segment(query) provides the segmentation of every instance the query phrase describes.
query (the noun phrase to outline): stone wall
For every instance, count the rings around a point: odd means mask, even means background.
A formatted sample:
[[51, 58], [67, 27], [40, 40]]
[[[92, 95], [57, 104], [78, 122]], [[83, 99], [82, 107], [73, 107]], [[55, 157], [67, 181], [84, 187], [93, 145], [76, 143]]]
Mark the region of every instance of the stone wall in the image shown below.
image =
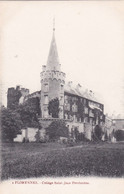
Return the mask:
[[7, 107], [10, 108], [14, 108], [15, 105], [16, 107], [19, 103], [23, 103], [24, 102], [24, 98], [29, 94], [29, 90], [25, 88], [20, 88], [20, 86], [16, 86], [16, 88], [12, 87], [13, 88], [8, 88], [7, 97]]
[[25, 140], [29, 140], [29, 142], [35, 142], [36, 140], [35, 136], [38, 130], [38, 128], [26, 128], [28, 129], [23, 129], [21, 130], [22, 132], [23, 133], [16, 136], [18, 137], [14, 138], [14, 142], [23, 142], [24, 138]]

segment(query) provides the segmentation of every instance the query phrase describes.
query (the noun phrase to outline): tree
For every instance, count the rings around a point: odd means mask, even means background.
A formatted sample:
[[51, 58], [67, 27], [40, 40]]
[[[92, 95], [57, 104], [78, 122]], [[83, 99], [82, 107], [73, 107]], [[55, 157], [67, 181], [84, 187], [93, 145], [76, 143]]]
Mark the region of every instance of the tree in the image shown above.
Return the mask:
[[23, 128], [32, 127], [39, 128], [38, 113], [36, 107], [35, 108], [33, 104], [29, 104], [28, 102], [23, 104], [22, 104], [18, 106], [16, 111], [20, 114], [21, 119], [23, 123]]
[[27, 101], [23, 104], [17, 105], [14, 107], [13, 105], [13, 109], [6, 108], [2, 107], [2, 116], [1, 120], [2, 128], [2, 138], [7, 141], [13, 141], [13, 137], [14, 138], [19, 134], [21, 133], [21, 129], [24, 128], [30, 127], [39, 128], [40, 126], [38, 119], [38, 115], [40, 114], [38, 103], [39, 103], [36, 98], [35, 101]]
[[52, 99], [49, 103], [48, 108], [50, 116], [52, 114], [53, 119], [54, 118], [58, 118], [59, 116], [59, 102], [58, 98], [54, 98], [56, 99]]
[[65, 122], [61, 120], [57, 120], [59, 121], [53, 121], [49, 126], [46, 131], [46, 133], [49, 137], [49, 139], [54, 140], [58, 139], [60, 137], [68, 137], [69, 133], [68, 128], [66, 126]]
[[17, 137], [17, 134], [21, 134], [21, 129], [23, 125], [22, 121], [21, 120], [20, 114], [15, 111], [5, 108], [2, 108], [1, 115], [1, 130], [2, 140], [5, 141], [13, 142], [13, 139]]
[[105, 141], [108, 141], [109, 139], [108, 135], [107, 134], [107, 130], [105, 133]]
[[102, 139], [103, 131], [102, 133], [102, 128], [98, 125], [96, 125], [94, 129], [93, 139], [94, 138], [96, 140], [101, 140]]
[[116, 131], [115, 132], [115, 137], [117, 141], [124, 141], [124, 131], [122, 130], [118, 130]]

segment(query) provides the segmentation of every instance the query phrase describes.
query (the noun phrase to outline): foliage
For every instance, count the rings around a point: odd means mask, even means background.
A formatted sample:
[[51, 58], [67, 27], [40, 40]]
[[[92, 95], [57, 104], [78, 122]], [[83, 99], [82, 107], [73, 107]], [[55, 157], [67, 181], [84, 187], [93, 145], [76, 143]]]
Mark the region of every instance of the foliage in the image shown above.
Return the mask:
[[52, 114], [53, 119], [54, 118], [58, 118], [59, 116], [59, 102], [58, 98], [54, 98], [56, 99], [52, 99], [49, 103], [48, 108], [50, 116]]
[[32, 108], [37, 115], [40, 115], [41, 113], [40, 105], [40, 101], [38, 97], [33, 97], [35, 98], [30, 98], [24, 103], [27, 105], [31, 107], [32, 107]]
[[108, 135], [107, 134], [107, 130], [105, 133], [105, 141], [108, 141], [109, 139]]
[[2, 136], [2, 140], [5, 141], [13, 141], [14, 138], [16, 138], [17, 134], [21, 134], [21, 129], [23, 125], [22, 121], [21, 120], [20, 114], [15, 111], [11, 110], [12, 109], [2, 108], [1, 115], [1, 120]]
[[69, 132], [67, 127], [66, 126], [65, 122], [61, 120], [56, 120], [58, 121], [53, 121], [49, 126], [47, 129], [46, 133], [49, 137], [49, 139], [54, 140], [58, 139], [60, 137], [68, 137]]
[[40, 131], [38, 130], [35, 135], [36, 142], [40, 142]]
[[21, 119], [23, 123], [23, 127], [25, 128], [29, 127], [33, 127], [38, 128], [39, 126], [38, 117], [38, 113], [34, 106], [33, 105], [28, 103], [23, 103], [25, 104], [22, 104], [18, 106], [16, 111], [20, 114]]
[[86, 139], [83, 133], [81, 133], [77, 130], [75, 130], [75, 135], [76, 141], [86, 141]]
[[84, 106], [82, 102], [79, 102], [78, 107], [78, 112], [81, 118], [82, 120], [84, 116]]
[[115, 137], [117, 141], [124, 141], [124, 131], [122, 130], [118, 130], [116, 131], [115, 132]]
[[96, 125], [94, 129], [93, 138], [93, 139], [97, 141], [98, 139], [98, 141], [102, 139], [103, 131], [102, 133], [102, 128], [98, 125]]
[[35, 138], [36, 138], [36, 142], [45, 143], [47, 140], [46, 136], [42, 137], [40, 133], [40, 131], [39, 129], [36, 133]]
[[17, 137], [17, 134], [20, 134], [22, 128], [32, 127], [39, 128], [39, 124], [40, 126], [38, 119], [39, 111], [37, 107], [39, 107], [38, 106], [35, 102], [36, 106], [33, 105], [35, 104], [30, 101], [28, 101], [23, 104], [18, 105], [13, 105], [13, 109], [11, 106], [11, 109], [2, 107], [2, 113], [1, 111], [2, 119], [1, 117], [2, 131], [2, 137], [4, 141], [12, 141], [14, 140], [12, 139]]

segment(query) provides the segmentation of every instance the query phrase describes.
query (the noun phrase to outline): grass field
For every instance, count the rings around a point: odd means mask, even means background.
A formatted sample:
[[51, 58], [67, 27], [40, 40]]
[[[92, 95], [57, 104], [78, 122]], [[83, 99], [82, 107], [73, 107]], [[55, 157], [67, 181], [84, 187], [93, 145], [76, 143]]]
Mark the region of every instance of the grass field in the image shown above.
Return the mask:
[[19, 178], [40, 177], [45, 176], [49, 177], [74, 176], [92, 176], [115, 177], [124, 177], [124, 143], [119, 143], [113, 144], [109, 143], [93, 144], [85, 144], [75, 147], [66, 147], [65, 145], [61, 145], [57, 143], [11, 143], [13, 144], [7, 143], [2, 145], [2, 180], [13, 178]]

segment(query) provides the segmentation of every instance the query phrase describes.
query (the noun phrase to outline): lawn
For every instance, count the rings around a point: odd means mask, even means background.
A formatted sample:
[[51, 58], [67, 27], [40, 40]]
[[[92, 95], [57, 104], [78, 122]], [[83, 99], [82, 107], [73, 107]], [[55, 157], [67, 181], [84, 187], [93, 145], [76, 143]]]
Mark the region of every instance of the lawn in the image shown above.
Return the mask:
[[124, 177], [124, 143], [118, 143], [114, 144], [110, 143], [90, 144], [83, 144], [79, 146], [73, 147], [67, 147], [58, 143], [11, 143], [13, 144], [7, 143], [2, 145], [2, 181], [11, 178], [21, 178], [40, 177], [44, 176], [51, 177], [87, 176], [91, 176], [114, 177]]

